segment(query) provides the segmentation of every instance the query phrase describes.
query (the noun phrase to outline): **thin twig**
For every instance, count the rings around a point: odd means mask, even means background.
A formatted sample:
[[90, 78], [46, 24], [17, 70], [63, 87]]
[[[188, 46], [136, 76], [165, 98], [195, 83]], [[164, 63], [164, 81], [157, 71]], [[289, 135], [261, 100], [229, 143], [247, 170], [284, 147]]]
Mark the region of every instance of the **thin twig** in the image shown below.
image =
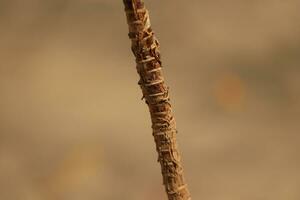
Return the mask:
[[170, 101], [168, 89], [163, 77], [161, 66], [161, 60], [159, 50], [159, 44], [151, 28], [148, 11], [145, 7], [143, 0], [123, 0], [125, 7], [126, 14], [129, 27], [129, 37], [132, 42], [132, 51], [136, 58], [137, 67], [137, 71], [140, 76], [139, 84], [142, 90], [143, 97], [148, 105], [150, 111], [152, 124], [153, 134], [155, 141], [158, 154], [158, 161], [160, 162], [162, 171], [163, 181], [169, 200], [191, 200], [190, 194], [184, 178], [183, 170], [176, 140], [176, 133], [177, 133], [174, 116], [173, 117]]

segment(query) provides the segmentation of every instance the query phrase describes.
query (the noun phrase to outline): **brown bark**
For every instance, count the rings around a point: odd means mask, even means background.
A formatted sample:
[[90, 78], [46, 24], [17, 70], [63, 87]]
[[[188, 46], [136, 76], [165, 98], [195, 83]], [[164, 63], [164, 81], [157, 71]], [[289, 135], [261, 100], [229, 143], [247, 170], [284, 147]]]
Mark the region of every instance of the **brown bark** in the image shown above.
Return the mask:
[[168, 89], [163, 77], [161, 66], [161, 60], [159, 50], [159, 44], [151, 28], [148, 11], [145, 7], [143, 0], [123, 0], [127, 17], [127, 21], [129, 26], [129, 37], [132, 42], [132, 50], [136, 58], [137, 68], [138, 73], [140, 76], [139, 84], [142, 90], [142, 92], [150, 111], [152, 123], [153, 134], [155, 141], [158, 154], [158, 160], [161, 165], [163, 180], [168, 198], [170, 200], [190, 200], [191, 198], [183, 174], [183, 168], [181, 163], [180, 154], [178, 150], [176, 139], [176, 133], [177, 133], [174, 116], [173, 117], [170, 101]]

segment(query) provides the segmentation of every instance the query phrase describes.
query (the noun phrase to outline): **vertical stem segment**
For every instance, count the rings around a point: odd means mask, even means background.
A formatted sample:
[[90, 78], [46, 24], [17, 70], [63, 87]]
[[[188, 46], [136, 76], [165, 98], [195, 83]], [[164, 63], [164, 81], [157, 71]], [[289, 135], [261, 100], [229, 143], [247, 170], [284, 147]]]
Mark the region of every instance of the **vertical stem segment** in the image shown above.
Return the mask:
[[183, 168], [181, 163], [180, 154], [178, 150], [176, 139], [176, 134], [177, 132], [174, 117], [172, 113], [168, 89], [163, 77], [161, 66], [161, 60], [159, 50], [159, 44], [151, 28], [148, 10], [145, 8], [143, 0], [123, 0], [125, 7], [126, 14], [129, 27], [129, 37], [132, 42], [132, 51], [136, 58], [137, 67], [137, 71], [140, 76], [139, 84], [142, 90], [142, 92], [150, 111], [152, 123], [153, 134], [155, 141], [158, 154], [158, 161], [161, 165], [163, 180], [168, 197], [169, 200], [190, 200], [191, 198], [183, 174]]

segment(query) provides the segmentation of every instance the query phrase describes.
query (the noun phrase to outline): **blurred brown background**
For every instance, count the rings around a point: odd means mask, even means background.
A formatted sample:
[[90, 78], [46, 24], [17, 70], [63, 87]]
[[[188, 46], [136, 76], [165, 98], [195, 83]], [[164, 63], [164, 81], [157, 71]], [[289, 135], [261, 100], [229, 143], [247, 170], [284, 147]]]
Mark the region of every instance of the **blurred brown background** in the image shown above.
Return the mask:
[[[166, 199], [163, 188], [146, 106], [142, 101], [133, 57], [130, 51], [130, 44], [122, 1], [101, 0], [0, 0], [0, 196], [0, 200], [141, 200]], [[183, 1], [177, 0], [151, 1], [147, 2], [150, 11], [153, 27], [162, 46], [164, 70], [171, 92], [179, 133], [178, 138], [183, 158], [187, 178], [194, 199], [217, 200], [300, 200], [300, 160], [299, 156], [300, 146], [299, 124], [300, 114], [300, 0], [233, 0], [223, 1], [213, 0]]]

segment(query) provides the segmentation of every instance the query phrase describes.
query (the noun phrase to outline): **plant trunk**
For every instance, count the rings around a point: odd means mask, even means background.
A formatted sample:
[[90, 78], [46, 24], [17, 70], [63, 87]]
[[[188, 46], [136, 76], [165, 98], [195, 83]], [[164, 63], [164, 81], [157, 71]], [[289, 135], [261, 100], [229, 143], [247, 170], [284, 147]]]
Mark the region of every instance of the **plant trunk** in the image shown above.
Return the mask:
[[163, 179], [163, 183], [169, 200], [190, 200], [191, 198], [184, 177], [183, 170], [176, 140], [176, 133], [177, 133], [174, 116], [173, 117], [170, 101], [168, 89], [163, 77], [161, 66], [161, 60], [159, 50], [159, 44], [151, 28], [148, 11], [145, 7], [143, 0], [123, 0], [127, 17], [127, 21], [129, 26], [129, 37], [132, 42], [132, 51], [136, 58], [137, 67], [137, 71], [140, 76], [139, 84], [142, 90], [143, 95], [149, 108], [151, 116], [153, 133], [156, 145], [156, 149], [158, 153], [158, 162], [160, 162]]

